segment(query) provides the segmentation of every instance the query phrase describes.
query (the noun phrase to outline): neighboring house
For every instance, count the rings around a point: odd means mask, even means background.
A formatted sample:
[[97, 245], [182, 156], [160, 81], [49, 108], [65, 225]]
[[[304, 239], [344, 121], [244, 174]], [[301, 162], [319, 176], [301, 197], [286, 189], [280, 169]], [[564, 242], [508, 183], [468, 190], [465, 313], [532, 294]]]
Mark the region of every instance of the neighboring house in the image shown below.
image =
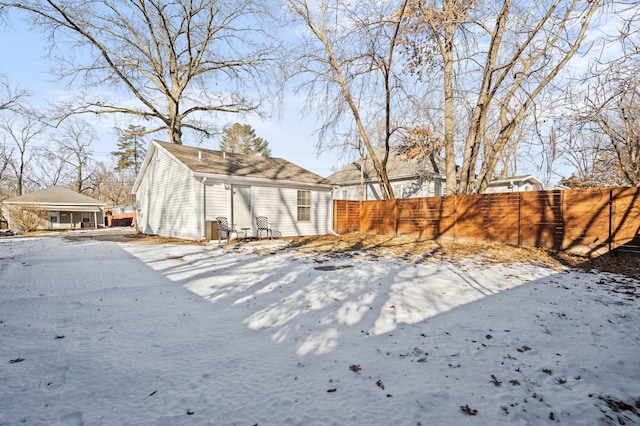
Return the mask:
[[[12, 222], [12, 214], [17, 215], [19, 209], [32, 209], [41, 211], [44, 216], [38, 229], [66, 229], [95, 228], [104, 221], [103, 209], [108, 204], [91, 197], [81, 194], [62, 186], [52, 186], [52, 187], [2, 201], [5, 208], [9, 229], [17, 228]], [[19, 220], [14, 216], [14, 221]]]
[[531, 175], [526, 175], [524, 176], [516, 176], [492, 180], [489, 184], [485, 192], [486, 193], [522, 192], [525, 191], [540, 191], [544, 189], [542, 182], [538, 179]]
[[546, 189], [551, 190], [567, 190], [576, 189], [565, 185], [558, 183]]
[[143, 233], [201, 241], [206, 238], [210, 224], [219, 216], [227, 217], [240, 233], [256, 236], [256, 216], [267, 216], [275, 235], [290, 236], [323, 235], [331, 231], [331, 185], [322, 177], [282, 159], [226, 153], [219, 151], [155, 141], [150, 145], [133, 188], [136, 197], [138, 230]]
[[106, 226], [110, 227], [121, 226], [135, 226], [136, 220], [136, 202], [131, 202], [114, 206], [106, 210]]
[[[414, 198], [438, 196], [446, 195], [446, 167], [445, 160], [440, 156], [433, 154], [426, 158], [409, 158], [396, 149], [391, 147], [387, 164], [387, 172], [396, 198]], [[367, 156], [338, 171], [327, 178], [331, 182], [338, 187], [334, 191], [333, 198], [341, 200], [381, 200], [380, 189], [371, 159]], [[528, 191], [536, 191], [543, 190], [543, 183], [532, 175], [526, 175], [492, 180], [485, 193]]]
[[[396, 198], [412, 198], [438, 196], [445, 195], [446, 188], [445, 179], [446, 164], [443, 158], [435, 154], [426, 157], [416, 158], [409, 158], [396, 149], [391, 147], [387, 164], [387, 172]], [[382, 198], [374, 167], [370, 157], [367, 156], [350, 164], [326, 178], [339, 187], [334, 192], [333, 198], [343, 200], [378, 200]]]

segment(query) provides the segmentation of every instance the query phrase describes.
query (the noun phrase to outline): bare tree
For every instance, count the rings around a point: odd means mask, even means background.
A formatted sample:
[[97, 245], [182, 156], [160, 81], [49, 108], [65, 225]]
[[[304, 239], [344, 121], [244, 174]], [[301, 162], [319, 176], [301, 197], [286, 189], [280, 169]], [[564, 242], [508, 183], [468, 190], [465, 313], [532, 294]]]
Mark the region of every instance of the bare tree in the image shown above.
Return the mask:
[[620, 48], [620, 53], [608, 61], [594, 62], [586, 77], [589, 83], [583, 85], [581, 97], [576, 97], [581, 103], [575, 102], [576, 114], [573, 118], [574, 124], [583, 133], [582, 138], [592, 142], [586, 145], [595, 154], [599, 164], [604, 163], [608, 184], [640, 185], [640, 5], [636, 4], [619, 11], [618, 33], [608, 41], [612, 49]]
[[[403, 28], [404, 43], [408, 45], [407, 54], [409, 68], [423, 80], [430, 78], [440, 70], [442, 78], [444, 137], [447, 194], [457, 194], [457, 173], [455, 139], [455, 116], [454, 87], [456, 83], [455, 64], [456, 60], [455, 51], [457, 33], [467, 24], [468, 14], [476, 4], [477, 0], [443, 0], [439, 2], [427, 0], [411, 0], [406, 19], [406, 24]], [[433, 64], [442, 63], [441, 69]]]
[[92, 159], [91, 145], [96, 136], [95, 129], [86, 122], [81, 120], [71, 120], [64, 123], [60, 130], [59, 135], [54, 139], [58, 147], [57, 151], [60, 159], [71, 169], [71, 185], [76, 192], [82, 193], [91, 189], [93, 185], [92, 181], [93, 177], [89, 170]]
[[582, 124], [571, 130], [567, 143], [567, 148], [561, 157], [571, 166], [573, 171], [571, 175], [563, 178], [559, 183], [572, 188], [608, 187], [624, 185], [626, 180], [617, 162], [616, 154], [611, 148], [610, 142], [605, 135], [597, 131], [597, 128], [591, 129]]
[[[8, 149], [4, 141], [0, 147], [0, 200], [3, 200], [13, 195], [15, 193], [11, 188], [16, 187], [13, 183], [13, 178], [10, 174], [9, 164], [10, 154], [8, 153]], [[0, 217], [2, 217], [2, 209], [0, 209]]]
[[[1, 6], [26, 12], [36, 27], [45, 31], [53, 49], [57, 48], [59, 63], [57, 74], [73, 83], [79, 81], [95, 95], [77, 95], [68, 113], [120, 113], [159, 121], [158, 125], [148, 130], [149, 133], [167, 129], [171, 143], [182, 143], [183, 129], [189, 129], [209, 135], [211, 123], [203, 119], [203, 113], [236, 113], [256, 110], [261, 103], [245, 95], [244, 84], [263, 76], [273, 56], [273, 49], [264, 45], [270, 34], [260, 30], [257, 19], [266, 12], [255, 0], [226, 1], [196, 0], [178, 0], [170, 2], [162, 0], [69, 0], [65, 1], [45, 0], [0, 1]], [[108, 85], [124, 90], [138, 101], [108, 99]], [[250, 88], [257, 94], [258, 85]]]
[[[577, 0], [539, 2], [532, 14], [522, 10], [514, 15], [519, 18], [509, 21], [512, 10], [511, 1], [504, 1], [491, 34], [489, 51], [482, 76], [482, 88], [479, 93], [466, 138], [461, 175], [460, 192], [484, 192], [494, 173], [496, 164], [504, 148], [513, 135], [517, 125], [526, 117], [527, 111], [579, 49], [593, 16], [600, 6], [600, 1], [585, 2]], [[500, 127], [495, 139], [489, 140], [485, 131], [487, 118], [490, 111], [497, 111]], [[484, 144], [490, 145], [489, 153], [483, 157], [478, 171], [477, 165], [479, 149]], [[500, 60], [499, 50], [507, 47], [506, 60]], [[511, 37], [506, 31], [511, 22]], [[522, 21], [523, 12], [527, 19]]]
[[12, 192], [18, 195], [23, 195], [29, 183], [30, 172], [30, 161], [33, 155], [33, 149], [37, 148], [38, 142], [45, 130], [46, 126], [32, 111], [23, 110], [19, 113], [15, 113], [8, 117], [0, 118], [0, 128], [3, 132], [2, 149], [0, 152], [0, 162], [4, 163], [4, 167], [10, 171], [13, 177], [14, 187]]
[[[17, 117], [25, 105], [25, 100], [28, 94], [25, 90], [20, 89], [15, 86], [4, 76], [0, 76], [0, 112], [4, 113], [3, 122], [0, 130], [4, 130], [8, 126], [13, 128]], [[14, 146], [14, 141], [11, 136], [3, 135], [2, 145], [0, 147], [0, 201], [15, 194], [19, 185], [16, 180], [13, 172], [16, 159], [15, 154], [17, 147]], [[2, 216], [0, 211], [0, 217]]]
[[[459, 105], [473, 98], [468, 122], [462, 135], [464, 146], [461, 152], [454, 152], [451, 131], [452, 115], [457, 112], [449, 106], [445, 111], [445, 120], [448, 192], [453, 188], [451, 178], [456, 162], [451, 160], [452, 152], [462, 159], [459, 184], [455, 193], [484, 192], [496, 172], [496, 168], [517, 131], [538, 98], [579, 50], [594, 15], [600, 8], [601, 1], [559, 0], [545, 0], [534, 3], [518, 3], [511, 0], [482, 2], [482, 9], [474, 2], [442, 1], [442, 12], [437, 12], [439, 2], [415, 0], [416, 6], [411, 8], [429, 24], [430, 31], [425, 31], [423, 26], [415, 26], [414, 37], [421, 34], [437, 41], [444, 66], [451, 70], [452, 51], [457, 51], [456, 64], [458, 72], [447, 71], [443, 73], [446, 100], [452, 96], [450, 80], [455, 79], [454, 85], [463, 93]], [[464, 37], [453, 35], [464, 30]], [[433, 60], [434, 54], [427, 58]], [[492, 117], [498, 117], [493, 123]], [[495, 124], [495, 131], [490, 130]]]
[[[347, 132], [346, 140], [362, 142], [374, 166], [383, 199], [394, 198], [386, 167], [393, 135], [400, 119], [396, 111], [399, 96], [405, 96], [402, 90], [401, 80], [396, 73], [395, 58], [398, 48], [399, 34], [406, 5], [408, 0], [401, 1], [399, 8], [385, 1], [369, 0], [355, 4], [341, 0], [313, 2], [305, 0], [289, 0], [287, 4], [304, 26], [309, 36], [304, 50], [297, 60], [300, 72], [312, 76], [303, 87], [307, 89], [310, 107], [324, 115], [325, 121], [321, 130], [321, 140], [333, 131], [334, 136], [344, 130], [343, 124], [347, 118], [355, 132]], [[376, 129], [380, 129], [381, 138], [375, 141]]]
[[542, 182], [545, 189], [552, 185], [552, 179], [556, 181], [561, 174], [558, 170], [558, 164], [564, 153], [565, 147], [562, 142], [563, 136], [569, 133], [562, 130], [560, 122], [555, 120], [544, 120], [536, 119], [534, 122], [535, 135], [529, 143], [520, 144], [527, 148], [521, 155], [526, 156], [530, 163], [533, 163], [538, 172], [538, 176]]
[[93, 166], [93, 182], [94, 186], [91, 196], [114, 205], [118, 205], [130, 202], [135, 201], [135, 195], [131, 193], [136, 174], [129, 168], [121, 169], [99, 162]]
[[48, 147], [42, 147], [37, 150], [37, 155], [33, 156], [31, 165], [33, 175], [31, 175], [37, 186], [45, 188], [55, 185], [62, 185], [67, 183], [66, 180], [68, 176], [68, 164], [65, 158], [61, 157], [60, 153]]
[[588, 99], [591, 104], [592, 113], [587, 118], [590, 123], [597, 126], [595, 130], [607, 138], [611, 152], [615, 154], [618, 169], [624, 177], [627, 183], [634, 186], [640, 185], [640, 91], [638, 79], [629, 77], [615, 93], [602, 94], [608, 99], [603, 100], [599, 95]]
[[15, 110], [16, 107], [20, 107], [20, 105], [24, 99], [28, 95], [26, 91], [22, 89], [12, 86], [8, 79], [2, 75], [0, 78], [0, 111], [7, 110]]

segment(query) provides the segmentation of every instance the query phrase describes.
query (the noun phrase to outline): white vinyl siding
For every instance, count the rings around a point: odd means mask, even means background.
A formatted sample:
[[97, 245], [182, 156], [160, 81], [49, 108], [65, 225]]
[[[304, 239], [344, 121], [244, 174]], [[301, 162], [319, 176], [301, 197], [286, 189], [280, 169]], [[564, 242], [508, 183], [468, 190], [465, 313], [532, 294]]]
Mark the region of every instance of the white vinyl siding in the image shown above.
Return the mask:
[[[410, 198], [439, 196], [443, 195], [443, 189], [445, 186], [444, 179], [436, 178], [435, 180], [421, 179], [411, 179], [392, 182], [395, 198]], [[377, 200], [381, 199], [379, 186], [377, 182], [368, 182], [364, 184], [365, 190], [365, 194], [361, 198], [362, 188], [361, 184], [344, 185], [334, 192], [334, 199], [361, 200]]]
[[210, 221], [214, 221], [217, 217], [222, 216], [227, 217], [229, 220], [231, 215], [230, 206], [230, 189], [225, 189], [230, 186], [225, 187], [224, 183], [215, 183], [209, 184], [208, 182], [205, 186], [205, 220]]
[[[200, 240], [206, 236], [207, 222], [222, 216], [233, 222], [232, 192], [233, 188], [244, 191], [242, 200], [233, 199], [237, 202], [243, 201], [245, 208], [238, 227], [248, 227], [248, 235], [255, 235], [256, 216], [267, 216], [272, 225], [274, 235], [283, 237], [327, 234], [331, 232], [331, 189], [329, 185], [319, 185], [320, 189], [309, 189], [310, 185], [272, 180], [261, 183], [261, 179], [232, 176], [208, 175], [201, 172], [197, 174], [159, 145], [154, 144], [153, 149], [149, 150], [135, 187], [138, 231], [143, 233], [194, 240]], [[310, 192], [310, 205], [302, 206], [310, 210], [310, 220], [297, 222], [299, 190]]]
[[198, 223], [198, 197], [200, 183], [193, 178], [189, 170], [160, 150], [156, 150], [153, 159], [149, 163], [137, 193], [137, 198], [139, 202], [140, 214], [138, 218], [138, 224], [141, 232], [171, 237], [197, 240], [201, 238]]
[[326, 235], [330, 230], [329, 223], [330, 217], [331, 191], [317, 191], [311, 190], [311, 221], [297, 222], [298, 188], [290, 188], [254, 186], [253, 191], [253, 200], [252, 215], [255, 223], [255, 216], [267, 216], [274, 231], [284, 237], [293, 236]]

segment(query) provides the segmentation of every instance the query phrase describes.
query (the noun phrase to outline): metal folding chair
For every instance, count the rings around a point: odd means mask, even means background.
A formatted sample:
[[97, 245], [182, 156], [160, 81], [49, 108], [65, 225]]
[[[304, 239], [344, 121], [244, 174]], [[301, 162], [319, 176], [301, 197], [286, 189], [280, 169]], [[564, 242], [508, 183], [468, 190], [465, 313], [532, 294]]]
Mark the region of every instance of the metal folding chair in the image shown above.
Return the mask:
[[259, 240], [262, 232], [266, 232], [267, 237], [272, 238], [272, 230], [271, 225], [268, 220], [268, 217], [262, 216], [258, 216], [256, 217], [257, 229], [257, 235]]
[[216, 220], [218, 223], [220, 230], [219, 243], [221, 242], [222, 238], [223, 231], [226, 235], [227, 244], [229, 242], [230, 234], [234, 233], [236, 234], [236, 238], [238, 238], [238, 233], [236, 229], [235, 230], [235, 225], [230, 225], [226, 217], [217, 217]]

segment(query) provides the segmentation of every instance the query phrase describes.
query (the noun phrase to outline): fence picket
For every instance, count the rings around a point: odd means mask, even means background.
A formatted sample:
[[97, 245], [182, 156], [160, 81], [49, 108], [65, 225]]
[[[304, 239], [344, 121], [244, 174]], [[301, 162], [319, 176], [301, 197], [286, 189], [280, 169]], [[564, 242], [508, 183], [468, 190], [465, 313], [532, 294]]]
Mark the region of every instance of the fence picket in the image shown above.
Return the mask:
[[388, 235], [415, 235], [420, 238], [498, 242], [518, 246], [537, 247], [576, 252], [593, 255], [616, 249], [629, 253], [640, 253], [640, 188], [602, 188], [579, 190], [557, 190], [530, 192], [506, 193], [366, 201], [334, 200], [334, 231], [340, 234], [354, 232]]

